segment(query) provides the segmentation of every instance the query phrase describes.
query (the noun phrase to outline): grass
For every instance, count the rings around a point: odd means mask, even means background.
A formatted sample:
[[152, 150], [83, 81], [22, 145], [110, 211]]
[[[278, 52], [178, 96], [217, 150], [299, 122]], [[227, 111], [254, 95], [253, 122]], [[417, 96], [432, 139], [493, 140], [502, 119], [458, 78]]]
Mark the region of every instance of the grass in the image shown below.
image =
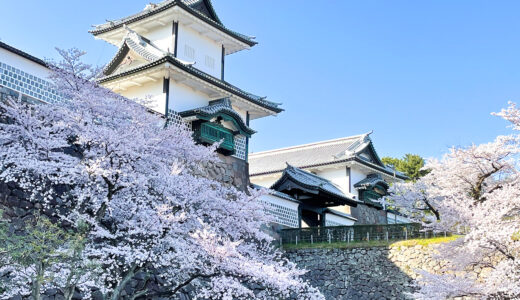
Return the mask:
[[458, 239], [461, 235], [454, 235], [447, 237], [439, 237], [424, 239], [413, 239], [401, 241], [388, 241], [380, 240], [357, 242], [347, 243], [343, 242], [323, 243], [309, 243], [287, 244], [283, 245], [283, 248], [288, 250], [291, 249], [306, 249], [310, 248], [321, 249], [336, 249], [359, 248], [382, 247], [410, 247], [418, 245], [425, 246], [435, 244], [446, 243]]
[[407, 240], [395, 242], [390, 245], [393, 247], [409, 247], [419, 245], [423, 246], [427, 246], [433, 244], [437, 244], [450, 242], [455, 240], [462, 236], [458, 235], [451, 235], [453, 236], [443, 237], [439, 237], [424, 239], [417, 239]]

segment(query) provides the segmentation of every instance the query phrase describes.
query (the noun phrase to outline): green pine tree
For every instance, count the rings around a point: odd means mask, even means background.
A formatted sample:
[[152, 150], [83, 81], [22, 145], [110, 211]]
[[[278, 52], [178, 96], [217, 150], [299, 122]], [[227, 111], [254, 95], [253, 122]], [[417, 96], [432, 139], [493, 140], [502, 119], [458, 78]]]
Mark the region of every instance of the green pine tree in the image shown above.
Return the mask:
[[399, 158], [385, 157], [381, 158], [384, 164], [393, 166], [396, 170], [401, 172], [410, 178], [411, 181], [415, 181], [421, 177], [429, 173], [429, 170], [423, 169], [425, 164], [425, 160], [421, 156], [414, 154], [406, 154], [403, 158]]

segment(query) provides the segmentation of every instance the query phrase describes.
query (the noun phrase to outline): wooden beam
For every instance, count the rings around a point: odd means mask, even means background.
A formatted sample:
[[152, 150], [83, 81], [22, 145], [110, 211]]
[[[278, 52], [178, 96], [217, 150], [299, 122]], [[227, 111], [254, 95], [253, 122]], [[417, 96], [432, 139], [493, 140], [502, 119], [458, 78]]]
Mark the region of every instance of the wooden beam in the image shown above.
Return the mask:
[[164, 78], [163, 81], [163, 93], [165, 93], [165, 113], [164, 113], [166, 117], [168, 117], [169, 107], [170, 87], [169, 89], [169, 80], [168, 78]]
[[178, 22], [173, 22], [172, 28], [173, 40], [174, 45], [173, 46], [173, 53], [174, 57], [177, 57], [178, 41]]
[[212, 94], [208, 95], [211, 99], [215, 99], [222, 98], [220, 94]]
[[119, 90], [125, 91], [126, 89], [120, 86], [115, 86], [113, 89], [114, 91]]
[[[249, 137], [246, 137], [246, 143], [245, 156], [245, 160], [247, 163], [249, 156]], [[250, 115], [249, 111], [246, 111], [246, 124], [249, 128], [250, 122]]]
[[225, 62], [225, 49], [224, 45], [222, 45], [221, 50], [221, 80], [224, 80], [224, 76]]
[[143, 76], [143, 78], [144, 78], [151, 81], [156, 82], [157, 80], [157, 79], [150, 76]]

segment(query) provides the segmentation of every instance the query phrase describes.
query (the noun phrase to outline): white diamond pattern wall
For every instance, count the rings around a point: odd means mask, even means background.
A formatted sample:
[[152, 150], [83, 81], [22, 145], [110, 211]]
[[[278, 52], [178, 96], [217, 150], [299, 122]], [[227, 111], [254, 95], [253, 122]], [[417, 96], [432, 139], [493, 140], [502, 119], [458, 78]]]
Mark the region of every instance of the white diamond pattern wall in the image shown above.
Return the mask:
[[247, 156], [247, 140], [245, 136], [241, 135], [236, 135], [234, 139], [235, 145], [235, 153], [233, 156], [240, 159], [245, 160], [246, 160]]
[[52, 87], [51, 83], [38, 77], [34, 76], [19, 69], [13, 67], [0, 61], [0, 85], [16, 91], [27, 96], [50, 103], [60, 101], [61, 97]]
[[265, 211], [271, 215], [275, 218], [275, 222], [279, 224], [294, 228], [298, 228], [298, 211], [295, 209], [287, 207], [280, 203], [274, 203], [267, 201], [261, 201], [264, 203]]

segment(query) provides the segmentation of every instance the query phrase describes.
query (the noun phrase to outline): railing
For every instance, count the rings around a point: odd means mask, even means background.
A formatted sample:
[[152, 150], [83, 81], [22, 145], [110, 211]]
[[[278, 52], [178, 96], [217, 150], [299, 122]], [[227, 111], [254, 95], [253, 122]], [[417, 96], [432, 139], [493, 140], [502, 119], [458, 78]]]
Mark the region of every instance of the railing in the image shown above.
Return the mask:
[[405, 224], [364, 225], [322, 227], [318, 227], [287, 229], [280, 230], [279, 241], [281, 246], [289, 244], [303, 244], [326, 243], [349, 243], [378, 241], [395, 241], [420, 238], [429, 238], [439, 236], [450, 236], [451, 234], [447, 232], [443, 232], [421, 231], [421, 224], [411, 223]]
[[199, 139], [203, 142], [211, 144], [223, 140], [221, 144], [220, 143], [220, 148], [230, 151], [234, 151], [235, 146], [234, 145], [234, 141], [233, 134], [227, 129], [217, 124], [207, 122], [202, 124], [201, 125], [200, 130], [200, 134]]

